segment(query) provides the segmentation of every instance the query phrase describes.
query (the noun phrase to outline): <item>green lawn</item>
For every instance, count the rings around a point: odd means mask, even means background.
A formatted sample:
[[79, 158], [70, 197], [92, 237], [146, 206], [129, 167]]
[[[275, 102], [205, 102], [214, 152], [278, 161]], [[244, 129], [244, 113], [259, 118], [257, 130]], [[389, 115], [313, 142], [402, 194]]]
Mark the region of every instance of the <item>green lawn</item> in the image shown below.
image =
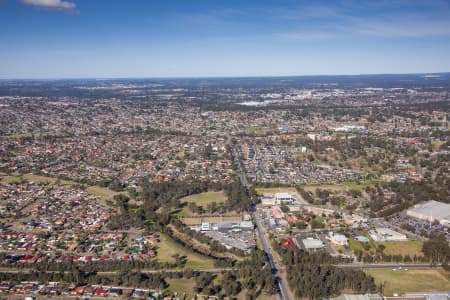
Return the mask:
[[214, 267], [214, 261], [212, 258], [196, 253], [188, 248], [181, 245], [177, 243], [172, 239], [166, 235], [161, 234], [160, 239], [161, 242], [157, 244], [159, 248], [157, 251], [157, 259], [162, 262], [174, 262], [175, 260], [172, 255], [178, 254], [182, 256], [186, 256], [187, 258], [186, 268], [198, 270], [213, 269]]
[[409, 271], [401, 270], [394, 271], [389, 269], [390, 270], [366, 270], [367, 273], [374, 277], [377, 284], [381, 283], [385, 284], [384, 294], [387, 296], [391, 296], [395, 293], [401, 295], [407, 292], [445, 291], [450, 290], [450, 286], [449, 273], [442, 270], [407, 270]]

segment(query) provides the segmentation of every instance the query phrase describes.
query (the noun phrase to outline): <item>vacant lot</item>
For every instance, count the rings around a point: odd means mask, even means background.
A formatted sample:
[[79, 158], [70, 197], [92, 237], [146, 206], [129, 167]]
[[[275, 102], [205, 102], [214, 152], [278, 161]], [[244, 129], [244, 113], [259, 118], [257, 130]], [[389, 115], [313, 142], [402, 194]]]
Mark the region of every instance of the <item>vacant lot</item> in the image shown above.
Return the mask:
[[376, 252], [378, 245], [384, 245], [385, 247], [383, 253], [387, 255], [400, 255], [404, 256], [409, 255], [411, 258], [415, 256], [422, 256], [423, 254], [421, 250], [424, 242], [416, 241], [394, 242], [374, 242], [371, 238], [369, 243], [370, 249], [367, 251], [365, 251], [364, 247], [362, 243], [354, 240], [355, 239], [349, 239], [349, 243], [350, 247], [353, 251], [358, 249], [364, 252], [372, 252]]
[[181, 256], [186, 256], [187, 258], [186, 268], [198, 270], [213, 269], [214, 267], [214, 261], [212, 258], [196, 253], [188, 248], [183, 246], [172, 239], [166, 235], [161, 234], [160, 239], [160, 244], [158, 242], [157, 259], [162, 262], [174, 262], [175, 260], [173, 256], [177, 254]]
[[423, 242], [417, 241], [408, 241], [406, 242], [384, 242], [378, 243], [376, 244], [381, 244], [385, 246], [386, 247], [384, 251], [385, 255], [401, 255], [405, 256], [408, 255], [412, 257], [415, 255], [418, 256], [422, 256], [423, 254], [421, 250], [423, 245]]
[[446, 291], [450, 290], [450, 286], [449, 273], [442, 270], [407, 270], [409, 271], [401, 270], [394, 271], [390, 269], [388, 270], [371, 270], [366, 272], [374, 277], [377, 284], [381, 283], [385, 284], [384, 295], [391, 296], [395, 293], [400, 295], [406, 292], [415, 292], [438, 291]]

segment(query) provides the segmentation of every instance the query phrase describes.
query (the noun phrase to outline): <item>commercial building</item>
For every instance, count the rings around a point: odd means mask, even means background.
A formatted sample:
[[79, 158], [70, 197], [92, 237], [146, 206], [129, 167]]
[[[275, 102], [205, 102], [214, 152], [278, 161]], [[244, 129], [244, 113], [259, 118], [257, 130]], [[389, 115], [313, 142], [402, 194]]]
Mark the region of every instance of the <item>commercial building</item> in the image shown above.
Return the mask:
[[325, 245], [321, 240], [313, 238], [307, 238], [302, 240], [302, 244], [303, 244], [305, 250], [310, 251], [315, 251], [323, 249], [325, 246]]
[[378, 227], [373, 230], [372, 229], [369, 233], [370, 237], [376, 242], [397, 241], [408, 241], [407, 236], [403, 234], [387, 228]]
[[450, 226], [450, 204], [448, 204], [432, 200], [425, 203], [416, 205], [413, 207], [407, 210], [407, 215], [411, 217], [431, 222], [437, 221], [441, 224], [445, 226]]

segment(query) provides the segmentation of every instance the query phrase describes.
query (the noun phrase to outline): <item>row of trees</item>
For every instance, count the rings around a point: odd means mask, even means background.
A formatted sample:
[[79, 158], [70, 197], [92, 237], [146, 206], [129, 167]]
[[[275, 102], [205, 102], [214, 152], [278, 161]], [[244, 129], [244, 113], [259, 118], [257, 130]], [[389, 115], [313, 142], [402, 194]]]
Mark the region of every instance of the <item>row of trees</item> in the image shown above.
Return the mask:
[[287, 278], [292, 290], [297, 297], [312, 299], [320, 299], [338, 294], [344, 290], [351, 290], [358, 293], [377, 292], [381, 292], [380, 287], [377, 287], [373, 278], [369, 276], [362, 271], [349, 268], [340, 268], [332, 265], [338, 261], [325, 253], [311, 253], [295, 251], [288, 251], [283, 258], [284, 262], [287, 267]]

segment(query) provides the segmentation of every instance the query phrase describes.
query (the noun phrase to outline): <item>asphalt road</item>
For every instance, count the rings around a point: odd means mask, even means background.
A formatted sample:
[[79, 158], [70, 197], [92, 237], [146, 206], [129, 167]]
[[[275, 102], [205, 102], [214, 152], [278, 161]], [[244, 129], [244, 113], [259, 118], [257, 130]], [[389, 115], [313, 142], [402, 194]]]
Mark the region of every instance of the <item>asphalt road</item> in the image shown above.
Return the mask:
[[257, 228], [259, 238], [264, 251], [267, 254], [271, 268], [277, 274], [275, 274], [278, 280], [278, 286], [281, 299], [286, 300], [293, 300], [289, 288], [286, 278], [280, 274], [279, 269], [275, 261], [268, 241], [262, 225], [258, 215], [254, 209], [253, 215]]
[[[271, 269], [275, 272], [275, 275], [277, 279], [279, 292], [279, 297], [283, 300], [294, 300], [291, 295], [287, 281], [285, 276], [281, 276], [277, 265], [273, 257], [272, 251], [271, 249], [259, 217], [256, 212], [256, 207], [253, 207], [253, 212], [252, 212], [256, 225], [259, 238], [264, 251], [267, 255]], [[248, 189], [249, 186], [244, 174], [242, 166], [238, 158], [239, 158], [236, 148], [231, 144], [231, 139], [228, 135], [228, 141], [233, 153], [234, 159], [237, 165], [238, 171], [238, 175], [240, 179], [242, 184]]]

